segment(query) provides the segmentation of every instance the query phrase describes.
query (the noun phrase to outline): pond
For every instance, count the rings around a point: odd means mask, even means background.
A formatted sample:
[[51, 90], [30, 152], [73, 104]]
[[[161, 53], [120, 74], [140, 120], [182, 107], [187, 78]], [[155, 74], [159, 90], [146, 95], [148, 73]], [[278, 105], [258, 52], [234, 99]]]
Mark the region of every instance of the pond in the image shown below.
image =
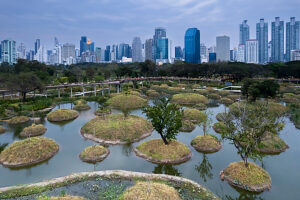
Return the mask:
[[[192, 152], [192, 157], [188, 162], [177, 165], [167, 165], [153, 164], [135, 155], [133, 148], [144, 141], [155, 138], [161, 138], [154, 130], [151, 136], [139, 142], [128, 145], [123, 145], [109, 146], [110, 154], [104, 161], [96, 164], [90, 164], [83, 162], [79, 159], [80, 152], [85, 148], [96, 143], [92, 141], [86, 140], [81, 136], [80, 131], [81, 127], [87, 122], [95, 117], [94, 112], [98, 107], [98, 104], [94, 102], [88, 102], [92, 109], [85, 111], [81, 111], [79, 117], [73, 121], [61, 123], [52, 123], [46, 120], [42, 122], [48, 131], [43, 136], [54, 139], [59, 144], [60, 148], [59, 153], [49, 160], [40, 164], [26, 168], [18, 169], [11, 169], [0, 166], [0, 187], [31, 183], [53, 178], [70, 175], [71, 173], [118, 169], [141, 172], [173, 175], [185, 177], [203, 185], [217, 195], [224, 199], [270, 199], [274, 200], [289, 199], [297, 199], [300, 195], [299, 185], [300, 175], [299, 171], [300, 167], [299, 157], [300, 153], [300, 130], [296, 129], [292, 122], [287, 118], [285, 118], [285, 128], [281, 131], [280, 137], [291, 147], [279, 155], [264, 156], [262, 162], [256, 162], [261, 166], [268, 171], [272, 179], [272, 186], [271, 190], [260, 194], [249, 193], [232, 188], [227, 182], [222, 182], [219, 176], [219, 172], [228, 166], [230, 162], [239, 161], [241, 160], [233, 146], [225, 141], [220, 151], [213, 154], [203, 154], [196, 151], [190, 144], [191, 140], [195, 137], [203, 134], [202, 129], [198, 127], [191, 133], [180, 132], [177, 139], [188, 146]], [[19, 134], [26, 124], [19, 126], [9, 126], [4, 122], [0, 122], [8, 131], [0, 136], [0, 143], [11, 143], [16, 140], [20, 140]], [[220, 112], [224, 112], [225, 108], [222, 104], [215, 107], [211, 107], [207, 110], [212, 113], [213, 122], [216, 122], [215, 115]], [[134, 110], [131, 114], [145, 117], [141, 110]], [[71, 104], [62, 104], [54, 108], [71, 108]], [[220, 137], [220, 135], [216, 133], [211, 128], [210, 133]], [[113, 109], [113, 113], [118, 113], [119, 111]]]

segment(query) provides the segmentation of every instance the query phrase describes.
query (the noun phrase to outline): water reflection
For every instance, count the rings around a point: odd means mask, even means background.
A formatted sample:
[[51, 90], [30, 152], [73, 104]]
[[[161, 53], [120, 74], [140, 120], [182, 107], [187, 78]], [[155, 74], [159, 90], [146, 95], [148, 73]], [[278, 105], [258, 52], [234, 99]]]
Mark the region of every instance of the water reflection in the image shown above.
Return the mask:
[[5, 144], [0, 144], [0, 153], [3, 151], [8, 144], [9, 143], [3, 143]]
[[212, 166], [208, 159], [207, 154], [204, 154], [203, 152], [202, 157], [202, 162], [195, 166], [195, 170], [199, 173], [200, 176], [203, 180], [205, 183], [207, 180], [208, 179], [212, 179], [213, 177], [213, 175], [211, 171], [212, 170]]
[[122, 147], [122, 154], [128, 157], [129, 157], [133, 149], [132, 143], [127, 143], [129, 144], [124, 144]]
[[153, 173], [156, 174], [166, 174], [176, 176], [181, 176], [181, 174], [178, 169], [176, 169], [173, 165], [169, 164], [159, 164], [154, 168]]

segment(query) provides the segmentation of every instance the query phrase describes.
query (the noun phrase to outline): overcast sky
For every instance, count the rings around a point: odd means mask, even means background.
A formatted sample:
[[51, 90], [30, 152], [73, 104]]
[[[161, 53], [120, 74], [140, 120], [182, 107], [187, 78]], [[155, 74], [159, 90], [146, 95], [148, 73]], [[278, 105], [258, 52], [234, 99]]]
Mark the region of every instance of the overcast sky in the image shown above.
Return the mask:
[[250, 37], [255, 39], [255, 24], [262, 18], [269, 22], [269, 33], [270, 31], [270, 23], [277, 15], [286, 22], [293, 15], [300, 21], [300, 0], [0, 0], [0, 40], [10, 38], [16, 40], [18, 44], [21, 42], [25, 43], [27, 49], [33, 49], [34, 42], [36, 38], [41, 38], [41, 44], [46, 46], [48, 49], [52, 49], [54, 45], [54, 37], [56, 36], [60, 43], [74, 43], [78, 48], [80, 38], [83, 34], [95, 42], [95, 46], [105, 47], [105, 45], [118, 44], [122, 42], [131, 44], [134, 36], [140, 36], [142, 41], [153, 36], [155, 27], [163, 27], [167, 29], [167, 37], [172, 40], [173, 46], [178, 45], [183, 45], [184, 41], [184, 34], [187, 28], [194, 27], [200, 29], [201, 35], [201, 42], [208, 46], [215, 45], [215, 37], [218, 35], [228, 35], [231, 39], [231, 48], [237, 46], [239, 38], [238, 25], [246, 18], [250, 27]]

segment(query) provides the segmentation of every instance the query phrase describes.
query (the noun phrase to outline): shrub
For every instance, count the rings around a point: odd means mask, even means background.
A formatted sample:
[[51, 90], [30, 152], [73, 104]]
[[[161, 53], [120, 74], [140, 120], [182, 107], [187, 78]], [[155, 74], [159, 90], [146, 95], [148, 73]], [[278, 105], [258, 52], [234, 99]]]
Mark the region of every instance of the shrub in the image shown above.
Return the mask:
[[202, 103], [203, 104], [208, 104], [208, 99], [202, 95], [193, 93], [187, 93], [183, 94], [177, 94], [172, 97], [172, 102], [181, 105], [193, 105]]

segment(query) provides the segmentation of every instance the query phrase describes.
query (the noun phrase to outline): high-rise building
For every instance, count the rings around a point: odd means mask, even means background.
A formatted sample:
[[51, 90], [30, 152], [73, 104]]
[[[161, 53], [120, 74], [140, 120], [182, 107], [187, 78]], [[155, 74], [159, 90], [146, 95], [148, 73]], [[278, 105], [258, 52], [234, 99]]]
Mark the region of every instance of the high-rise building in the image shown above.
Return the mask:
[[208, 58], [207, 57], [207, 48], [204, 43], [200, 43], [200, 54], [201, 60], [204, 59]]
[[105, 53], [105, 61], [107, 62], [111, 61], [110, 50], [110, 46], [108, 46], [110, 45], [106, 46]]
[[119, 59], [117, 60], [122, 60], [122, 57], [125, 57], [130, 58], [131, 56], [131, 49], [129, 45], [130, 44], [126, 44], [122, 43], [119, 45], [119, 55], [118, 53]]
[[298, 50], [291, 50], [291, 60], [289, 61], [300, 61], [300, 49], [296, 49]]
[[175, 49], [175, 60], [182, 60], [183, 58], [183, 52], [181, 47], [180, 46], [176, 46]]
[[196, 28], [188, 28], [185, 34], [185, 61], [191, 63], [197, 64], [201, 63], [200, 50], [200, 31]]
[[36, 54], [40, 47], [40, 39], [36, 39], [35, 46], [35, 54]]
[[157, 56], [158, 55], [157, 50], [158, 40], [162, 38], [166, 38], [166, 29], [165, 29], [161, 27], [157, 27], [159, 28], [155, 28], [155, 33], [153, 37], [153, 52], [154, 60], [159, 59]]
[[276, 17], [275, 20], [275, 22], [272, 22], [272, 39], [271, 37], [272, 45], [272, 53], [271, 51], [272, 57], [271, 55], [272, 62], [283, 62], [284, 60], [284, 21], [280, 21], [280, 17]]
[[230, 61], [233, 62], [237, 61], [237, 48], [232, 49], [234, 50], [230, 50]]
[[246, 61], [247, 63], [251, 63], [258, 64], [258, 41], [255, 39], [251, 39], [246, 41]]
[[286, 61], [291, 61], [291, 50], [293, 50], [300, 49], [300, 21], [296, 21], [295, 18], [296, 17], [291, 17], [289, 22], [286, 23]]
[[156, 61], [161, 62], [169, 62], [169, 42], [168, 38], [162, 38], [158, 39], [156, 47], [156, 55], [157, 53], [156, 58], [157, 58]]
[[263, 21], [265, 20], [262, 18], [259, 23], [256, 24], [256, 38], [258, 42], [259, 59], [259, 63], [262, 64], [268, 63], [269, 59], [268, 58], [268, 23]]
[[89, 39], [88, 40], [86, 36], [82, 36], [80, 42], [80, 54], [81, 56], [83, 52], [94, 52], [94, 42], [90, 42], [92, 41]]
[[96, 47], [95, 54], [96, 59], [96, 63], [100, 63], [101, 61], [101, 54], [102, 52], [100, 47]]
[[142, 46], [141, 39], [138, 37], [134, 37], [132, 44], [132, 62], [142, 62]]
[[226, 62], [230, 60], [230, 38], [227, 36], [219, 36], [217, 37], [216, 38], [216, 51], [217, 61], [220, 62]]
[[249, 40], [249, 36], [250, 38], [249, 34], [250, 30], [249, 32], [249, 25], [247, 24], [247, 20], [244, 20], [240, 26], [239, 41], [240, 41], [239, 44], [241, 44], [245, 45], [247, 40]]
[[245, 62], [246, 61], [245, 54], [245, 45], [241, 44], [238, 46], [237, 57], [237, 62]]
[[145, 60], [153, 60], [153, 39], [147, 39], [145, 43]]
[[118, 58], [118, 45], [112, 45], [111, 52], [110, 53], [111, 61], [113, 62], [117, 62]]
[[19, 47], [18, 45], [17, 54], [17, 58], [22, 59], [26, 59], [26, 48], [24, 44], [25, 43], [20, 43]]
[[54, 37], [54, 46], [58, 46], [59, 44], [58, 38], [56, 37]]
[[210, 52], [209, 55], [209, 63], [216, 63], [216, 55], [217, 57], [216, 53], [212, 52]]
[[43, 47], [45, 46], [40, 46], [40, 47], [34, 57], [34, 61], [35, 60], [42, 63], [47, 63], [48, 60], [47, 55], [47, 50]]
[[16, 52], [16, 42], [14, 40], [6, 39], [8, 40], [3, 40], [1, 43], [1, 56], [2, 62], [6, 62], [10, 64], [14, 64], [17, 63]]
[[75, 46], [74, 44], [66, 43], [67, 44], [63, 44], [62, 49], [62, 60], [65, 61], [69, 58], [72, 57], [70, 58], [75, 58]]
[[26, 59], [32, 61], [34, 58], [35, 53], [34, 50], [30, 50], [30, 51], [26, 53]]

